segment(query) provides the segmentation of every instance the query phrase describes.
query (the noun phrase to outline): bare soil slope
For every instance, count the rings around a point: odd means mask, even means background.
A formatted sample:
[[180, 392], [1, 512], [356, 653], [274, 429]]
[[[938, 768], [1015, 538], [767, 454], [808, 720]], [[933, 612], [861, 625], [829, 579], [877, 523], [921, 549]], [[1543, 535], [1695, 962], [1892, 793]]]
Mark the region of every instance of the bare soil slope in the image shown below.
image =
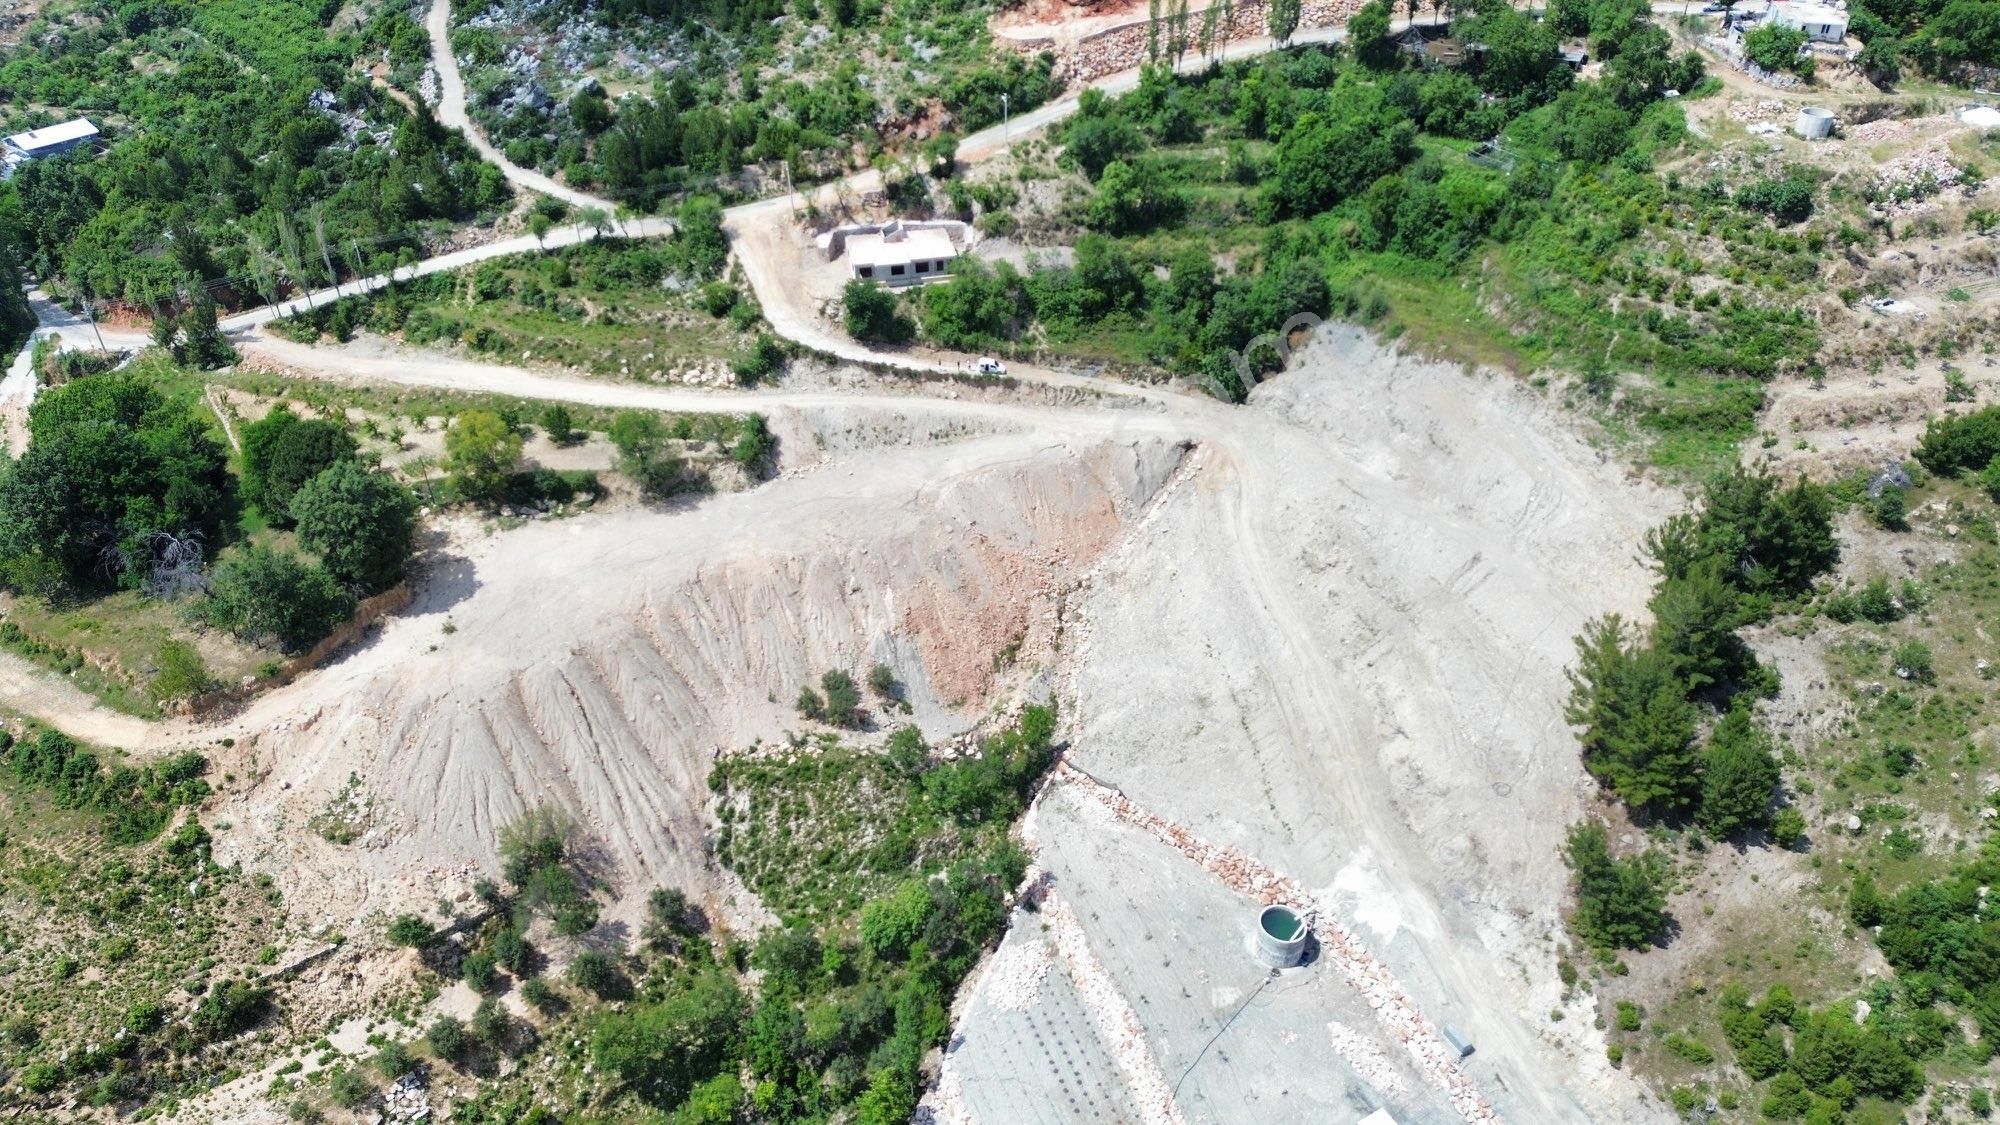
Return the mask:
[[[714, 754], [802, 726], [790, 706], [800, 687], [830, 668], [861, 675], [877, 660], [893, 665], [926, 729], [950, 731], [977, 710], [999, 648], [1048, 649], [1056, 605], [1069, 578], [1105, 550], [1182, 457], [1179, 444], [1151, 438], [1070, 447], [1031, 435], [986, 437], [955, 446], [880, 452], [671, 515], [628, 510], [463, 539], [463, 559], [446, 565], [376, 643], [295, 690], [274, 694], [240, 725], [265, 731], [256, 752], [271, 771], [232, 815], [253, 864], [287, 867], [336, 911], [357, 911], [443, 892], [474, 868], [491, 869], [498, 830], [534, 803], [568, 808], [602, 851], [602, 869], [621, 893], [665, 883], [716, 896], [728, 891], [706, 856], [706, 780]], [[360, 808], [358, 842], [341, 848], [302, 828], [332, 807]]]
[[[1587, 1017], [1551, 1023], [1560, 992], [1552, 956], [1566, 876], [1556, 851], [1588, 788], [1560, 710], [1572, 636], [1586, 619], [1609, 610], [1639, 611], [1648, 582], [1631, 545], [1671, 507], [1672, 497], [1622, 480], [1623, 472], [1571, 434], [1573, 424], [1526, 387], [1390, 357], [1352, 337], [1330, 333], [1197, 453], [1192, 474], [1094, 574], [1079, 608], [1081, 639], [1069, 668], [1074, 762], [1156, 814], [1299, 880], [1392, 970], [1427, 1019], [1464, 1028], [1480, 1045], [1468, 1066], [1482, 1092], [1509, 1121], [1611, 1121], [1649, 1116], [1605, 1062]], [[1205, 873], [1124, 859], [1101, 873], [1083, 857], [1124, 851], [1111, 835], [1091, 846], [1089, 822], [1066, 816], [1045, 859], [1119, 992], [1131, 1001], [1172, 1082], [1199, 1057], [1179, 1105], [1187, 1121], [1270, 1121], [1286, 1066], [1255, 1079], [1261, 1098], [1239, 1097], [1248, 1072], [1304, 1049], [1331, 1071], [1297, 1076], [1286, 1116], [1339, 1121], [1360, 1116], [1359, 1084], [1396, 1105], [1400, 1120], [1439, 1120], [1440, 1092], [1407, 1080], [1405, 1094], [1367, 1079], [1375, 1059], [1331, 1061], [1323, 1046], [1256, 1039], [1297, 1033], [1310, 1010], [1281, 1021], [1247, 1018], [1221, 1059], [1198, 1052], [1259, 977], [1246, 952], [1255, 900], [1243, 893], [1234, 918], [1208, 901]], [[975, 1121], [1032, 1120], [1024, 1107], [1061, 1090], [965, 1085]], [[1316, 1016], [1353, 1029], [1399, 1066], [1409, 1057], [1379, 1021], [1359, 1019], [1334, 990]], [[977, 1002], [962, 1036], [967, 1075], [991, 1071], [981, 1051], [1014, 1049], [1006, 1024], [984, 1025]], [[1221, 950], [1211, 994], [1169, 984], [1164, 972]], [[1314, 993], [1285, 994], [1288, 1010]]]

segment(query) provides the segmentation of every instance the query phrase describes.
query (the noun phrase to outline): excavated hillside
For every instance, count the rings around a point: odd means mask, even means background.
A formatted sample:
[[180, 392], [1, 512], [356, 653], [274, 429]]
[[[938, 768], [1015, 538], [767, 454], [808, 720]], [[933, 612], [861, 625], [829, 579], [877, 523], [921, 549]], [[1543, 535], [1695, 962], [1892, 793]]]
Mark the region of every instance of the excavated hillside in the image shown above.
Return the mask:
[[[231, 810], [230, 847], [257, 866], [286, 869], [297, 883], [288, 894], [343, 918], [464, 887], [474, 869], [493, 870], [497, 832], [533, 804], [556, 803], [576, 816], [614, 890], [628, 896], [665, 883], [720, 901], [729, 891], [707, 852], [703, 809], [713, 755], [801, 727], [790, 701], [828, 668], [860, 675], [878, 660], [894, 667], [920, 724], [945, 734], [977, 717], [999, 649], [1014, 645], [1026, 658], [1050, 651], [1058, 607], [1073, 577], [1108, 548], [1181, 462], [1184, 446], [1159, 438], [1068, 443], [1008, 434], [948, 446], [879, 451], [668, 516], [637, 509], [461, 538], [463, 555], [438, 566], [418, 602], [371, 646], [257, 709], [286, 717], [258, 725], [260, 784]], [[359, 831], [342, 847], [305, 828], [334, 818]], [[756, 913], [740, 896], [729, 913]]]

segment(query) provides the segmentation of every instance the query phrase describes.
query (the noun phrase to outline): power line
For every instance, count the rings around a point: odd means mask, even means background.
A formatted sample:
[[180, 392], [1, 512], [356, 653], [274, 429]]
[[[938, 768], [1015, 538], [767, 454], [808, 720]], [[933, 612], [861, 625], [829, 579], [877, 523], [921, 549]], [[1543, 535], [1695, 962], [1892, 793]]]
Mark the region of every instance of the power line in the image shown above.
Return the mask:
[[1177, 1100], [1182, 1084], [1214, 1044], [1228, 1029], [1242, 1012], [1272, 983], [1279, 977], [1279, 969], [1270, 969], [1259, 986], [1247, 997], [1237, 1007], [1204, 1045], [1201, 1050], [1185, 1069], [1173, 1088], [1172, 1096]]

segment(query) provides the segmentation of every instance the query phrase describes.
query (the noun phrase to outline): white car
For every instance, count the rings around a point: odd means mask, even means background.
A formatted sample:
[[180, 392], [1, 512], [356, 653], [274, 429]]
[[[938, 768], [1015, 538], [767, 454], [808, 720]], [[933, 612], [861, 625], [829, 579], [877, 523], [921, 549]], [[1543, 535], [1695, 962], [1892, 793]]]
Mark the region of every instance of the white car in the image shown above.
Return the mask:
[[998, 360], [990, 357], [982, 357], [977, 362], [977, 370], [980, 375], [1000, 375], [1006, 372], [1005, 365]]

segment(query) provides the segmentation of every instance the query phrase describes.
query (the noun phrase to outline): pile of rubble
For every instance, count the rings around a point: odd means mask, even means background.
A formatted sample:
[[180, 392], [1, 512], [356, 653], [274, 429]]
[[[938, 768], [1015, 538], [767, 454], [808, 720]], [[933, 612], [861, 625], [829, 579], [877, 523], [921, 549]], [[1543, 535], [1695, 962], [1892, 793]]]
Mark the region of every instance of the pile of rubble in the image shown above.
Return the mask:
[[1369, 1039], [1339, 1021], [1330, 1021], [1328, 1027], [1332, 1044], [1336, 1052], [1351, 1065], [1357, 1073], [1379, 1088], [1399, 1093], [1406, 1092], [1407, 1086], [1400, 1072], [1396, 1070]]
[[427, 1096], [427, 1081], [421, 1071], [412, 1071], [397, 1079], [382, 1095], [383, 1108], [380, 1120], [387, 1125], [428, 1121], [432, 1113]]
[[1214, 875], [1232, 889], [1268, 905], [1286, 905], [1314, 919], [1314, 931], [1323, 952], [1361, 994], [1383, 1024], [1409, 1050], [1421, 1072], [1446, 1091], [1454, 1110], [1470, 1125], [1490, 1125], [1501, 1120], [1428, 1019], [1421, 1012], [1387, 966], [1367, 951], [1357, 938], [1296, 881], [1229, 847], [1209, 843], [1181, 826], [1146, 810], [1125, 796], [1065, 762], [1056, 766], [1055, 776], [1074, 785], [1110, 811], [1119, 821], [1141, 828]]
[[1754, 101], [1737, 100], [1729, 104], [1728, 116], [1735, 121], [1747, 123], [1751, 122], [1781, 120], [1789, 116], [1786, 102], [1770, 99], [1763, 99]]
[[1904, 120], [1893, 118], [1884, 118], [1855, 125], [1843, 131], [1848, 138], [1866, 143], [1886, 142], [1907, 140], [1912, 134], [1911, 124]]
[[991, 1005], [1006, 1011], [1025, 1011], [1037, 1003], [1053, 963], [1047, 943], [1037, 937], [1003, 946], [993, 958], [985, 972], [981, 994]]
[[1934, 209], [1936, 195], [1961, 184], [1963, 177], [1962, 169], [1943, 148], [1931, 146], [1888, 161], [1878, 168], [1873, 184], [1876, 209], [1893, 216], [1908, 215]]

